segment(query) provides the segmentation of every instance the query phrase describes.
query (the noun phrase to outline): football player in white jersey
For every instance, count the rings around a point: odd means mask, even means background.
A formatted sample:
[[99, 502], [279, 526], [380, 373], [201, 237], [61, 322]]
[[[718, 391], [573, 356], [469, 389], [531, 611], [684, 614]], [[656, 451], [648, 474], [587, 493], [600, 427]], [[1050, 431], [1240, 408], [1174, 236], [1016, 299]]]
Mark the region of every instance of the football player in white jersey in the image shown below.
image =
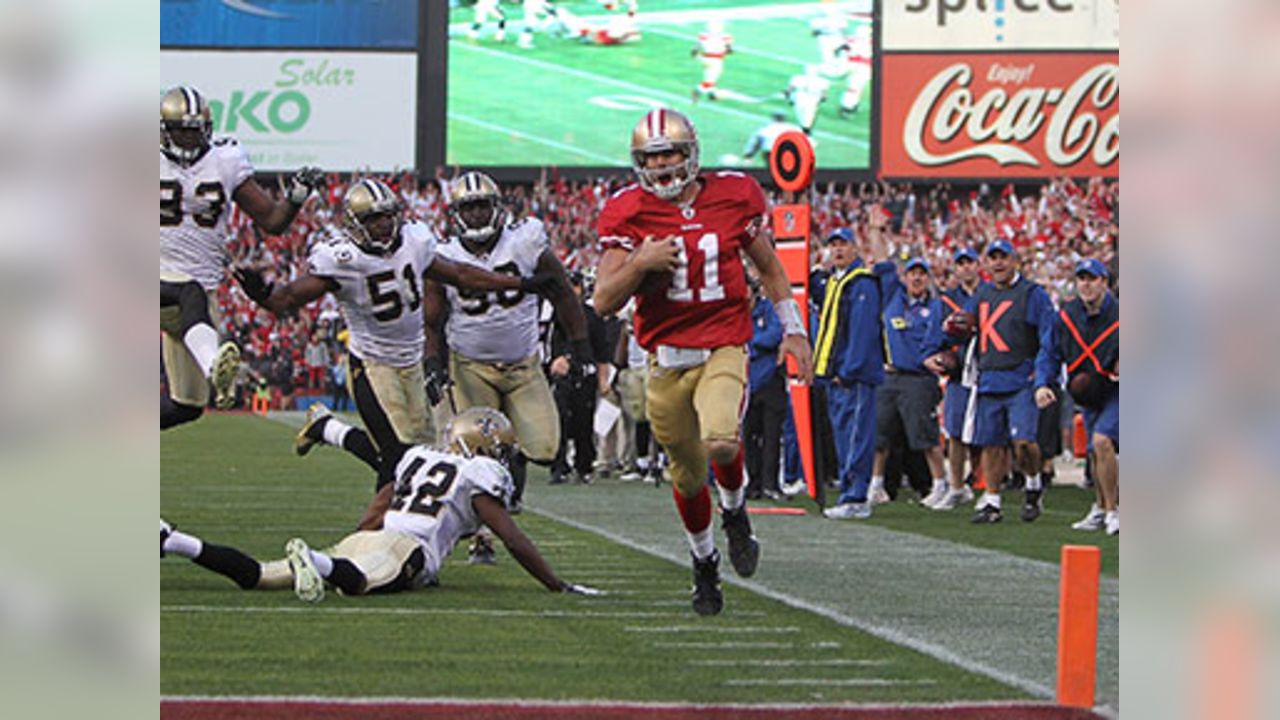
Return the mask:
[[[521, 291], [474, 291], [433, 282], [427, 284], [425, 299], [427, 368], [436, 385], [446, 379], [442, 335], [449, 347], [449, 372], [458, 409], [481, 406], [499, 409], [513, 421], [522, 452], [513, 463], [516, 486], [513, 508], [518, 508], [524, 488], [526, 458], [546, 466], [553, 461], [560, 443], [560, 423], [555, 402], [542, 368], [539, 345], [539, 297]], [[450, 184], [448, 202], [448, 238], [439, 248], [440, 255], [460, 264], [468, 264], [516, 277], [543, 275], [556, 279], [559, 291], [550, 296], [557, 319], [572, 342], [574, 358], [582, 365], [593, 362], [583, 310], [568, 282], [563, 265], [552, 251], [542, 221], [531, 217], [513, 220], [502, 206], [499, 186], [487, 174], [472, 171], [462, 174]]]
[[323, 600], [326, 580], [346, 595], [394, 592], [438, 584], [437, 576], [444, 561], [460, 539], [474, 534], [484, 525], [494, 532], [521, 566], [550, 591], [596, 596], [605, 594], [597, 589], [568, 583], [557, 576], [530, 538], [517, 526], [505, 507], [513, 487], [505, 461], [516, 449], [513, 426], [501, 413], [489, 408], [471, 408], [452, 419], [446, 430], [447, 452], [424, 446], [407, 447], [396, 468], [396, 481], [380, 490], [378, 503], [380, 529], [358, 531], [343, 538], [330, 551], [312, 551], [300, 537], [286, 543], [286, 559], [263, 563], [234, 548], [212, 544], [177, 530], [161, 519], [161, 556], [177, 554], [234, 580], [243, 589], [282, 589], [292, 586], [299, 598], [310, 603]]
[[401, 198], [385, 184], [372, 178], [354, 182], [342, 201], [343, 232], [331, 242], [318, 242], [311, 248], [308, 273], [279, 288], [267, 283], [258, 270], [240, 267], [234, 272], [249, 298], [278, 315], [288, 314], [328, 293], [333, 293], [350, 332], [348, 385], [366, 430], [354, 428], [314, 407], [294, 447], [303, 455], [314, 445], [323, 441], [346, 448], [378, 470], [377, 489], [393, 481], [394, 460], [406, 445], [436, 443], [437, 439], [427, 403], [423, 362], [423, 278], [482, 290], [533, 291], [555, 281], [545, 276], [521, 278], [455, 262], [437, 254], [437, 236], [421, 222], [404, 222]]
[[248, 155], [233, 137], [212, 138], [213, 124], [209, 105], [201, 94], [191, 87], [179, 86], [166, 92], [160, 104], [160, 297], [163, 360], [169, 391], [161, 405], [161, 429], [198, 419], [209, 399], [208, 384], [212, 379], [219, 408], [232, 403], [231, 385], [239, 368], [239, 350], [233, 342], [219, 344], [213, 295], [224, 276], [223, 266], [231, 203], [236, 204], [266, 232], [276, 234], [286, 230], [314, 187], [323, 181], [318, 169], [305, 168], [295, 175], [285, 197], [275, 201], [254, 179]]

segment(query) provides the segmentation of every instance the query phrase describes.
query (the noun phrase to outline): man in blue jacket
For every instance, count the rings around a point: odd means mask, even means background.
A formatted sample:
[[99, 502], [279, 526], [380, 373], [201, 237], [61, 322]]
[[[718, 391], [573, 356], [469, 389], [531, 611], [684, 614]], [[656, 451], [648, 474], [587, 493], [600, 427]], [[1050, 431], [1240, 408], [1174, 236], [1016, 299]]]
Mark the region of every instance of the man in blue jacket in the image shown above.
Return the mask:
[[884, 379], [884, 357], [881, 315], [884, 292], [896, 279], [895, 265], [887, 260], [888, 252], [883, 233], [888, 217], [880, 207], [873, 207], [868, 217], [866, 254], [873, 263], [871, 269], [865, 266], [854, 245], [852, 231], [846, 227], [837, 230], [827, 239], [837, 270], [826, 283], [815, 346], [815, 376], [825, 387], [839, 466], [839, 497], [836, 505], [825, 510], [823, 515], [832, 519], [865, 519], [871, 517], [871, 506], [868, 500], [875, 443], [876, 389]]
[[1118, 485], [1119, 403], [1119, 315], [1118, 302], [1107, 288], [1108, 271], [1098, 259], [1088, 258], [1079, 262], [1076, 268], [1076, 282], [1078, 297], [1066, 303], [1061, 311], [1060, 351], [1070, 379], [1068, 386], [1083, 414], [1095, 468], [1097, 500], [1086, 517], [1072, 526], [1081, 530], [1104, 530], [1111, 535], [1119, 534]]
[[771, 301], [761, 293], [759, 282], [753, 279], [749, 281], [752, 292], [752, 312], [753, 334], [749, 351], [749, 402], [744, 425], [745, 447], [745, 466], [748, 478], [747, 499], [780, 499], [779, 474], [782, 429], [788, 402], [786, 383], [785, 365], [778, 362], [778, 349], [783, 337], [783, 328]]
[[887, 354], [885, 369], [887, 376], [877, 395], [877, 439], [871, 491], [873, 504], [883, 492], [885, 468], [892, 444], [900, 434], [905, 435], [907, 449], [924, 455], [933, 483], [925, 504], [930, 505], [946, 495], [948, 487], [940, 442], [937, 410], [941, 397], [938, 378], [924, 367], [924, 360], [932, 352], [929, 344], [936, 317], [942, 313], [940, 301], [930, 293], [929, 264], [917, 256], [905, 264], [905, 283], [895, 277], [885, 298], [883, 315]]
[[[980, 285], [964, 310], [976, 318], [976, 358], [977, 370], [976, 397], [971, 398], [973, 423], [966, 422], [964, 441], [981, 448], [981, 463], [987, 490], [977, 503], [972, 523], [996, 523], [1002, 520], [1000, 484], [1014, 462], [1027, 478], [1021, 518], [1027, 522], [1034, 521], [1042, 511], [1041, 455], [1037, 443], [1038, 409], [1053, 402], [1055, 395], [1050, 386], [1058, 375], [1057, 318], [1052, 302], [1044, 289], [1018, 273], [1018, 259], [1007, 240], [995, 240], [988, 245], [985, 252], [993, 283]], [[939, 354], [929, 357], [928, 369], [940, 373], [944, 370]]]

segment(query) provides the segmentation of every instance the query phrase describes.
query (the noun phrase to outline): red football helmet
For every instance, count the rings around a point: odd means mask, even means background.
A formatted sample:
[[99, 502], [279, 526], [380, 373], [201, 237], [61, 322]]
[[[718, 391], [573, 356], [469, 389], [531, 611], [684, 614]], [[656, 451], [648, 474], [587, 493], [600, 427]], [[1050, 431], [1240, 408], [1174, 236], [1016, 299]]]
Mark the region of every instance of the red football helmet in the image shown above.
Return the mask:
[[[660, 197], [669, 200], [679, 196], [686, 186], [695, 179], [699, 171], [699, 145], [696, 131], [691, 121], [679, 112], [664, 108], [650, 111], [637, 124], [633, 130], [631, 141], [631, 153], [633, 168], [642, 187]], [[673, 150], [682, 153], [685, 157], [681, 163], [654, 168], [647, 168], [645, 162], [647, 155]]]

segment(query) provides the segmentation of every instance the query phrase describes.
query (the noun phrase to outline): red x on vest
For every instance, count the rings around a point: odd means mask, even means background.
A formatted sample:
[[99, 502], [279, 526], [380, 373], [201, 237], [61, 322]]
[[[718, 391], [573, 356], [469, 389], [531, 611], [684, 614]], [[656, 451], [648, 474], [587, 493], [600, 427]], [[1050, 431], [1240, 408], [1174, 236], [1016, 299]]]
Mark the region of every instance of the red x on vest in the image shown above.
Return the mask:
[[1093, 343], [1089, 344], [1084, 341], [1078, 329], [1064, 308], [1059, 314], [1065, 326], [1082, 349], [1082, 353], [1067, 366], [1067, 374], [1072, 373], [1086, 359], [1091, 360], [1099, 374], [1110, 376], [1102, 367], [1094, 352], [1109, 335], [1118, 330], [1119, 320], [1115, 321], [1096, 338]]
[[979, 326], [980, 330], [979, 343], [979, 352], [985, 354], [988, 350], [988, 338], [997, 352], [1009, 352], [1010, 348], [995, 328], [995, 324], [1013, 304], [1013, 300], [1003, 300], [996, 307], [991, 313], [990, 302], [984, 301], [979, 304]]
[[960, 312], [964, 309], [950, 297], [944, 294], [939, 296], [944, 303], [948, 306], [953, 313]]

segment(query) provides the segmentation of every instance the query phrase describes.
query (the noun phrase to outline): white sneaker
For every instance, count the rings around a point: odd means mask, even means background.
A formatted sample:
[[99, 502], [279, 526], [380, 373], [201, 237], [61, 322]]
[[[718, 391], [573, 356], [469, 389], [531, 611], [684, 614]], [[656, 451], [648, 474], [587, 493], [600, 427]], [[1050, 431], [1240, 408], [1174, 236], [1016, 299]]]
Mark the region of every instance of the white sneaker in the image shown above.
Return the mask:
[[963, 486], [959, 489], [954, 489], [948, 490], [941, 500], [930, 507], [936, 511], [949, 511], [961, 506], [966, 505], [974, 499], [973, 491], [967, 486]]
[[228, 409], [234, 402], [233, 384], [240, 368], [240, 350], [234, 342], [228, 341], [220, 346], [214, 360], [211, 370], [211, 381], [215, 390], [215, 401], [217, 408]]
[[1120, 531], [1120, 521], [1119, 510], [1109, 512], [1105, 514], [1105, 531], [1107, 535], [1112, 536], [1118, 535]]
[[929, 494], [921, 500], [921, 504], [926, 507], [934, 510], [938, 504], [944, 501], [949, 492], [948, 485], [941, 485], [935, 486]]
[[322, 439], [314, 438], [310, 436], [312, 428], [318, 423], [325, 419], [329, 418], [332, 414], [328, 407], [321, 403], [314, 403], [308, 408], [305, 422], [295, 437], [295, 453], [300, 456], [305, 456], [315, 445], [323, 443]]
[[323, 600], [325, 594], [324, 583], [311, 557], [310, 550], [305, 541], [300, 538], [293, 538], [286, 543], [285, 550], [288, 564], [294, 577], [294, 588], [296, 596], [301, 600], [308, 603], [317, 603]]
[[1105, 513], [1095, 502], [1084, 518], [1071, 525], [1072, 529], [1083, 531], [1096, 531], [1104, 529], [1105, 525]]
[[823, 510], [823, 515], [829, 519], [841, 520], [856, 519], [867, 519], [871, 517], [872, 513], [872, 508], [871, 503], [867, 502], [858, 503], [854, 502], [837, 504], [836, 506]]
[[891, 502], [891, 498], [887, 492], [881, 488], [877, 488], [870, 491], [869, 496], [869, 504], [872, 506]]
[[787, 497], [795, 497], [807, 491], [807, 486], [805, 482], [799, 478], [791, 482], [784, 482], [781, 487], [782, 494]]

